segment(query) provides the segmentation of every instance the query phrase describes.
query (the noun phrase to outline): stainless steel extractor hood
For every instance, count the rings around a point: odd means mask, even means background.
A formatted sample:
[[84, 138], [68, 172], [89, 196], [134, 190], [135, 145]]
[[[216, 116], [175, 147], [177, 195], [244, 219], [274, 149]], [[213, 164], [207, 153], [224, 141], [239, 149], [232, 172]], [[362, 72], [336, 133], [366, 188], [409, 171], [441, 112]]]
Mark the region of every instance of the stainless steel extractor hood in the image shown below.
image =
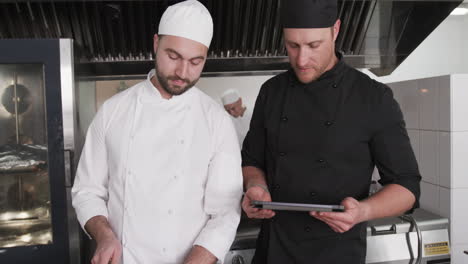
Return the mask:
[[[77, 74], [92, 76], [115, 75], [143, 75], [153, 66], [152, 37], [156, 31], [160, 17], [166, 7], [181, 0], [123, 1], [55, 1], [47, 2], [37, 1], [20, 1], [0, 4], [0, 38], [73, 38], [75, 42], [75, 57]], [[342, 21], [341, 31], [337, 41], [337, 49], [343, 52], [346, 62], [357, 68], [368, 68], [379, 76], [391, 73], [462, 1], [458, 0], [419, 1], [367, 0], [339, 0], [339, 16]], [[282, 40], [282, 33], [279, 16], [281, 6], [287, 4], [287, 0], [200, 0], [210, 11], [214, 20], [214, 36], [204, 74], [215, 73], [269, 71], [280, 71], [288, 68], [288, 61]]]

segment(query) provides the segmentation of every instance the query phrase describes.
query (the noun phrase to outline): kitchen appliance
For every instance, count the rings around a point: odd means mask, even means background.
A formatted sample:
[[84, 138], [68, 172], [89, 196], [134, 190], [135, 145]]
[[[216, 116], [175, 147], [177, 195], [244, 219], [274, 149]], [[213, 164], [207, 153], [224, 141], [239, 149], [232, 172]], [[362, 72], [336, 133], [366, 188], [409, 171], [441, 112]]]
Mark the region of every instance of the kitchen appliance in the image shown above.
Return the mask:
[[0, 263], [52, 263], [77, 263], [71, 257], [74, 251], [75, 260], [80, 253], [70, 249], [69, 244], [78, 250], [78, 225], [71, 211], [69, 195], [71, 183], [71, 172], [73, 153], [74, 91], [72, 39], [2, 39], [0, 43], [0, 130]]
[[417, 263], [428, 264], [435, 263], [439, 264], [444, 263], [450, 263], [450, 242], [448, 229], [449, 225], [448, 219], [439, 216], [421, 209], [417, 209], [413, 214], [399, 217], [395, 217], [380, 219], [369, 222], [367, 230], [367, 254], [366, 263], [385, 263], [390, 264]]
[[[450, 223], [447, 219], [421, 209], [416, 209], [413, 214], [399, 217], [393, 217], [380, 219], [368, 222], [367, 233], [367, 252], [366, 263], [393, 264], [439, 264], [450, 263], [450, 244], [448, 228]], [[224, 261], [227, 264], [238, 264], [251, 263], [255, 250], [255, 242], [259, 232], [260, 226], [260, 222], [256, 220], [243, 220], [240, 225], [234, 242]]]

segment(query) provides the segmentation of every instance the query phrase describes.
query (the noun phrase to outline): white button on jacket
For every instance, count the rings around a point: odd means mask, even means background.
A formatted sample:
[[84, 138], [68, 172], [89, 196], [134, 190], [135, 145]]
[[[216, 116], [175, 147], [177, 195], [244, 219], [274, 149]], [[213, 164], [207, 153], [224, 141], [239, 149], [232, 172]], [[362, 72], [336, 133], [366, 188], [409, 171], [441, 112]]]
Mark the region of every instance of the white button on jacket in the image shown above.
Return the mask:
[[233, 241], [240, 218], [240, 200], [242, 192], [241, 160], [239, 146], [232, 122], [224, 109], [195, 86], [180, 96], [173, 96], [170, 100], [163, 99], [149, 79], [154, 75], [154, 70], [148, 74], [148, 79], [106, 101], [98, 112], [88, 131], [72, 192], [73, 204], [82, 227], [91, 218], [98, 215], [106, 216], [117, 237], [125, 242], [122, 259], [124, 264], [143, 263], [181, 263], [194, 244], [202, 246], [222, 261]]

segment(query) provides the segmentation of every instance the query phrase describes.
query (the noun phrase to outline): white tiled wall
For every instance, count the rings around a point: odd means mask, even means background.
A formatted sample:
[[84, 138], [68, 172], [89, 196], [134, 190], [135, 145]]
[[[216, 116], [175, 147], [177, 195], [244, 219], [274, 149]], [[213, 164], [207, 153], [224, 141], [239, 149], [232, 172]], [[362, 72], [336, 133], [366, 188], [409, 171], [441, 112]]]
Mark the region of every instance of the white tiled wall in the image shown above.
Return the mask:
[[420, 131], [418, 130], [412, 129], [408, 129], [408, 134], [414, 153], [419, 165], [420, 159]]
[[[468, 188], [468, 131], [466, 132], [453, 132], [451, 138], [453, 143], [452, 144], [452, 181], [451, 188]], [[465, 117], [468, 119], [468, 116]], [[468, 201], [468, 195], [467, 197]]]
[[437, 77], [389, 84], [395, 94], [395, 98], [400, 104], [407, 123], [408, 133], [417, 158], [422, 178], [420, 203], [422, 208], [450, 219], [450, 226], [453, 264], [468, 264], [468, 256], [462, 252], [468, 249], [468, 74], [456, 74], [454, 75]]
[[443, 216], [444, 217], [450, 218], [451, 214], [451, 190], [448, 188], [443, 187], [439, 187], [439, 209], [438, 211], [439, 215]]
[[418, 100], [420, 102], [419, 115], [419, 128], [425, 130], [440, 130], [439, 123], [439, 113], [440, 109], [439, 104], [439, 81], [437, 77], [435, 78], [431, 78], [418, 80], [418, 91], [419, 95]]
[[420, 207], [432, 212], [438, 213], [439, 209], [439, 186], [423, 181], [421, 183], [421, 188]]
[[439, 179], [438, 175], [439, 169], [439, 151], [438, 153], [439, 145], [439, 132], [435, 131], [431, 131], [422, 130], [420, 133], [420, 154], [419, 167], [421, 175], [424, 181], [435, 185], [439, 185]]
[[454, 264], [464, 264], [468, 263], [468, 255], [462, 252], [464, 251], [468, 251], [468, 244], [464, 244], [454, 245], [452, 243], [451, 248], [451, 263]]
[[439, 87], [439, 125], [441, 131], [451, 131], [451, 102], [450, 104], [451, 98], [451, 91], [450, 87], [451, 83], [450, 80], [450, 76], [442, 76], [438, 77]]
[[439, 137], [438, 142], [439, 143], [438, 154], [439, 183], [441, 187], [450, 188], [451, 186], [451, 160], [452, 162], [451, 155], [451, 132], [437, 132]]
[[468, 131], [468, 74], [456, 74], [451, 76], [450, 80], [451, 82], [451, 109], [452, 123], [452, 127], [451, 131], [456, 132], [464, 131]]
[[451, 216], [451, 229], [456, 232], [452, 232], [451, 237], [452, 244], [468, 244], [468, 217], [467, 202], [468, 189], [452, 189], [451, 194], [452, 209]]
[[420, 102], [418, 98], [419, 98], [418, 87], [418, 81], [408, 81], [395, 84], [398, 86], [398, 91], [393, 92], [398, 94], [398, 98], [400, 105], [401, 109], [405, 116], [406, 125], [408, 129], [419, 129], [419, 106]]

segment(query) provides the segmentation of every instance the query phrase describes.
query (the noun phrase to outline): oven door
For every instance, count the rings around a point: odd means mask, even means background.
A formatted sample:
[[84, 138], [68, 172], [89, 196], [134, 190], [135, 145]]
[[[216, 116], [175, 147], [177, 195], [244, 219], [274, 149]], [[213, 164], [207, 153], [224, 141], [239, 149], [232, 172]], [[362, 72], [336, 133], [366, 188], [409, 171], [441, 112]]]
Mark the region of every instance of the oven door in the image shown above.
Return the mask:
[[[71, 69], [61, 69], [61, 40], [57, 39], [32, 40], [28, 39], [14, 40], [5, 39], [0, 41], [1, 54], [0, 59], [0, 149], [0, 263], [61, 263], [69, 263], [69, 240], [67, 224], [67, 204], [64, 153], [64, 140], [61, 89], [62, 71]], [[71, 40], [67, 41], [71, 49]]]

